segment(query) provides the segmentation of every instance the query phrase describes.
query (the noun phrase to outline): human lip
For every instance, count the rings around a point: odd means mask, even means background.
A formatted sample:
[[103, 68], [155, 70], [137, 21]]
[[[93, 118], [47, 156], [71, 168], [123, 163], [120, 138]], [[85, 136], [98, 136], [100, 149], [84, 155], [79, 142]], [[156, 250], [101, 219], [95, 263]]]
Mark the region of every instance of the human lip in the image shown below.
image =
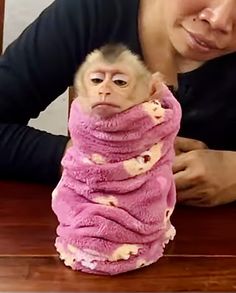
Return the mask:
[[204, 52], [208, 52], [214, 50], [218, 50], [220, 49], [215, 42], [204, 37], [203, 35], [195, 33], [188, 31], [186, 31], [188, 34], [190, 38], [190, 42], [193, 48], [199, 49], [200, 50]]

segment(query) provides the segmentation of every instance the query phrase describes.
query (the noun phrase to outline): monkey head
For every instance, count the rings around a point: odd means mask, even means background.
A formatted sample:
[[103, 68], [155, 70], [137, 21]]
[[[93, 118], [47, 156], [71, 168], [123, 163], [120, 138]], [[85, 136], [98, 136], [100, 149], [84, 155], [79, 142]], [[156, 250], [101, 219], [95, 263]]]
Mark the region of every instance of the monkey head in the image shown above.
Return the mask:
[[96, 115], [100, 117], [106, 118], [130, 108], [145, 101], [149, 100], [153, 90], [152, 83], [152, 75], [148, 70], [140, 59], [124, 46], [120, 45], [107, 45], [98, 50], [96, 50], [90, 54], [88, 56], [78, 71], [75, 77], [75, 89], [78, 95], [78, 98], [83, 110], [92, 115]]

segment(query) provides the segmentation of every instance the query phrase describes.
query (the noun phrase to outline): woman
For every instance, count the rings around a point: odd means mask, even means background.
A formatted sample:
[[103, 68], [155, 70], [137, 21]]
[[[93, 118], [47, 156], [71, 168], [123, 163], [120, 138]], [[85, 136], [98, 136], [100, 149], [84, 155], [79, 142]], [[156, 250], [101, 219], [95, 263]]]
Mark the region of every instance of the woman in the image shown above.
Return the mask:
[[60, 162], [68, 142], [68, 138], [49, 134], [25, 126], [30, 118], [34, 118], [72, 83], [75, 71], [89, 52], [107, 43], [123, 43], [140, 56], [152, 72], [159, 71], [164, 74], [167, 84], [172, 88], [182, 107], [183, 113], [182, 126], [176, 144], [176, 160], [173, 168], [175, 177], [179, 201], [194, 205], [211, 206], [234, 201], [236, 197], [236, 179], [234, 175], [236, 168], [236, 140], [234, 136], [236, 98], [234, 98], [236, 87], [234, 80], [236, 67], [236, 0], [128, 0], [57, 0], [44, 11], [5, 52], [0, 61], [0, 176], [4, 176], [45, 181], [57, 180], [60, 168]]

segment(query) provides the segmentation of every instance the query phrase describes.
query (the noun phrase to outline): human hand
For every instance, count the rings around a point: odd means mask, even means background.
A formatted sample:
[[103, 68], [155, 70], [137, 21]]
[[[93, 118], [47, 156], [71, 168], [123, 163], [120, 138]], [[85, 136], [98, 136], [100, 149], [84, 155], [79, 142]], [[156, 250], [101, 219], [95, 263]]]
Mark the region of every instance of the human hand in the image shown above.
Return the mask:
[[202, 149], [206, 149], [207, 147], [207, 145], [201, 141], [194, 139], [187, 138], [181, 137], [177, 136], [179, 137], [176, 137], [174, 145], [175, 150], [175, 154], [178, 155], [182, 153], [188, 152], [193, 150]]
[[72, 145], [72, 140], [71, 139], [69, 140], [68, 141], [65, 148], [64, 154], [64, 156], [68, 148], [70, 148]]
[[236, 152], [211, 150], [207, 149], [198, 149], [177, 155], [173, 167], [174, 176], [177, 190], [177, 198], [178, 202], [190, 205], [209, 207], [228, 203], [236, 200], [236, 179], [235, 175], [236, 167]]
[[[65, 148], [63, 155], [63, 158], [68, 148], [70, 148], [72, 146], [72, 142], [70, 138], [70, 141], [69, 139], [66, 145]], [[60, 172], [61, 176], [63, 171], [63, 166], [61, 165]]]

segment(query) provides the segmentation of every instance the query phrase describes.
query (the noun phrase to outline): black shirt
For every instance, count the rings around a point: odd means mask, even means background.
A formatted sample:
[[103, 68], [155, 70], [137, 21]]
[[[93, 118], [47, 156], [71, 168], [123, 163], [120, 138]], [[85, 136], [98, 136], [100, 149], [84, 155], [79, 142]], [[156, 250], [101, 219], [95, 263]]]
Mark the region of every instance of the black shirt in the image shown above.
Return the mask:
[[[96, 48], [108, 43], [123, 43], [142, 58], [142, 54], [138, 34], [138, 22], [139, 0], [56, 0], [22, 33], [20, 37], [7, 48], [4, 54], [0, 59], [0, 178], [6, 177], [42, 181], [56, 181], [59, 177], [60, 163], [68, 137], [54, 135], [25, 126], [31, 118], [36, 118], [46, 107], [72, 84], [75, 72], [87, 54]], [[235, 79], [236, 63], [236, 54], [231, 54], [207, 63], [199, 69], [178, 76], [179, 88], [176, 95], [182, 106], [183, 116], [180, 135], [202, 140], [211, 148], [231, 150], [236, 150], [236, 140], [234, 136], [236, 96], [235, 95], [236, 83]]]

